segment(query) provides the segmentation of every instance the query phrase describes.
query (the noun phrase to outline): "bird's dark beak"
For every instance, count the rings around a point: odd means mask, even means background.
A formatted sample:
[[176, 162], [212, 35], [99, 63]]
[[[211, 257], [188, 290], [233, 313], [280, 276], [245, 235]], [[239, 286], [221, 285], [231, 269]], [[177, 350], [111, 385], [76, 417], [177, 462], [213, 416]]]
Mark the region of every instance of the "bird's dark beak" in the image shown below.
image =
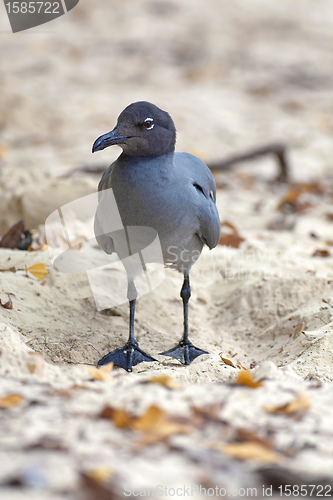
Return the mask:
[[94, 143], [92, 148], [92, 152], [100, 151], [112, 145], [123, 144], [128, 137], [129, 136], [124, 136], [119, 134], [118, 129], [116, 126], [113, 130], [99, 137]]

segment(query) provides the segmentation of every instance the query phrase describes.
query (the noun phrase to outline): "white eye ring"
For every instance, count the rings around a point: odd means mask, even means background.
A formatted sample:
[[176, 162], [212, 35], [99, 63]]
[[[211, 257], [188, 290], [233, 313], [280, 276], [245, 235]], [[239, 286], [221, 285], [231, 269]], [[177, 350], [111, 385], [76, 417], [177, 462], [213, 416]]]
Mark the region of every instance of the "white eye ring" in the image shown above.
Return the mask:
[[154, 126], [153, 119], [148, 117], [144, 120], [143, 124], [146, 129], [146, 130], [150, 130], [153, 129]]

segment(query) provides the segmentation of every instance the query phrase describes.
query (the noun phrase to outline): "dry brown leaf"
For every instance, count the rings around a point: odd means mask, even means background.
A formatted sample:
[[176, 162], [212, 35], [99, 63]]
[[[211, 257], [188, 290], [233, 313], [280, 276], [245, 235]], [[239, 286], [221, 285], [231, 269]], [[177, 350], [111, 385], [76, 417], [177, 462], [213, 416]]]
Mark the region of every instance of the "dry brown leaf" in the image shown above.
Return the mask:
[[221, 223], [221, 228], [226, 227], [232, 230], [232, 232], [230, 233], [222, 233], [219, 242], [220, 245], [227, 246], [234, 248], [239, 248], [240, 244], [246, 240], [240, 236], [235, 226], [232, 224], [226, 221], [225, 221]]
[[302, 183], [296, 184], [287, 192], [279, 203], [277, 207], [278, 210], [283, 210], [287, 209], [288, 213], [291, 209], [294, 212], [302, 212], [308, 209], [313, 207], [313, 204], [307, 201], [301, 203], [299, 199], [302, 194], [307, 193], [311, 193], [318, 194], [322, 193], [322, 188], [319, 184], [314, 182], [315, 183]]
[[296, 339], [298, 337], [302, 330], [304, 325], [302, 322], [295, 330], [294, 334], [293, 335], [293, 339]]
[[132, 418], [125, 410], [121, 409], [117, 409], [110, 406], [106, 406], [100, 415], [101, 418], [105, 418], [110, 419], [114, 422], [115, 426], [121, 428], [128, 428], [130, 427], [133, 420], [133, 416]]
[[254, 381], [252, 374], [249, 371], [245, 370], [241, 370], [241, 371], [235, 381], [236, 384], [243, 385], [253, 388], [257, 388], [263, 385], [264, 384], [260, 381]]
[[246, 369], [239, 361], [233, 362], [235, 361], [231, 360], [228, 358], [223, 357], [221, 353], [220, 354], [221, 360], [226, 364], [239, 369], [246, 370]]
[[28, 249], [29, 252], [39, 251], [40, 250], [44, 251], [48, 249], [48, 245], [45, 244], [35, 247], [30, 246]]
[[0, 269], [0, 272], [11, 272], [15, 273], [17, 271], [15, 267], [11, 267], [8, 269]]
[[5, 248], [16, 249], [21, 240], [21, 235], [24, 233], [25, 229], [25, 225], [24, 223], [21, 219], [20, 221], [12, 226], [2, 238], [0, 242], [0, 247]]
[[196, 419], [196, 421], [200, 426], [205, 422], [208, 420], [216, 421], [217, 419], [219, 422], [219, 415], [220, 411], [223, 406], [223, 403], [216, 403], [211, 405], [207, 405], [203, 407], [193, 407], [192, 409], [193, 411], [193, 415], [191, 419], [191, 425]]
[[111, 374], [113, 367], [113, 362], [112, 362], [97, 368], [93, 366], [87, 366], [89, 372], [94, 380], [97, 380], [109, 382], [113, 382], [113, 378], [112, 378]]
[[37, 375], [41, 375], [44, 367], [45, 363], [43, 356], [39, 353], [35, 352], [28, 352], [29, 356], [27, 362], [27, 366], [30, 373], [35, 373], [35, 371]]
[[55, 389], [52, 391], [52, 395], [67, 398], [65, 399], [70, 399], [73, 397], [74, 391], [79, 390], [89, 390], [88, 386], [74, 384], [74, 385], [66, 389]]
[[28, 271], [35, 277], [39, 280], [42, 280], [49, 274], [44, 263], [39, 263], [41, 264], [36, 264], [27, 268], [27, 272]]
[[143, 433], [143, 436], [137, 445], [150, 444], [162, 440], [176, 433], [188, 433], [193, 429], [185, 424], [170, 420], [166, 412], [158, 407], [153, 405], [147, 409], [146, 413], [139, 417], [130, 416], [124, 409], [117, 409], [107, 406], [101, 414], [101, 418], [110, 418], [118, 428], [126, 428]]
[[12, 301], [10, 295], [8, 295], [8, 301], [4, 303], [3, 304], [0, 298], [0, 304], [3, 308], [8, 309], [13, 309], [13, 306]]
[[156, 406], [152, 405], [147, 409], [146, 413], [134, 420], [132, 424], [132, 428], [136, 430], [144, 431], [145, 432], [150, 431], [154, 431], [160, 429], [161, 425], [168, 421], [168, 419], [165, 411]]
[[20, 395], [16, 394], [10, 394], [10, 395], [0, 398], [0, 408], [10, 408], [17, 405], [22, 402], [24, 398]]
[[171, 377], [167, 375], [162, 375], [160, 376], [152, 377], [145, 382], [150, 383], [159, 384], [169, 389], [177, 389], [181, 388], [180, 384]]
[[312, 255], [312, 257], [329, 257], [331, 256], [329, 251], [325, 249], [317, 249]]
[[237, 428], [236, 431], [236, 440], [241, 442], [245, 441], [256, 442], [261, 444], [265, 446], [266, 448], [271, 449], [273, 448], [273, 444], [269, 439], [262, 437], [257, 434], [252, 430], [251, 429]]
[[145, 435], [138, 444], [150, 444], [164, 439], [174, 434], [185, 434], [190, 432], [193, 429], [187, 425], [170, 420], [165, 411], [153, 405], [149, 408], [145, 414], [137, 418], [131, 423], [131, 429], [143, 432]]
[[128, 415], [126, 411], [122, 409], [116, 409], [112, 418], [114, 423], [116, 427], [121, 428], [127, 428], [131, 426], [132, 422], [132, 418]]
[[307, 410], [310, 406], [310, 402], [308, 397], [306, 393], [300, 393], [292, 402], [279, 406], [264, 406], [265, 410], [270, 413], [286, 415], [290, 415], [298, 411], [303, 411]]
[[0, 160], [2, 160], [7, 156], [8, 152], [8, 146], [2, 143], [0, 143]]
[[282, 456], [261, 443], [248, 441], [243, 443], [232, 443], [225, 445], [222, 449], [224, 453], [235, 458], [242, 460], [256, 460], [267, 463], [275, 463], [281, 461]]
[[109, 500], [116, 497], [113, 490], [111, 486], [106, 483], [108, 482], [99, 482], [89, 475], [90, 474], [82, 473], [81, 474], [82, 491], [84, 491], [84, 497], [88, 500]]
[[103, 468], [96, 468], [98, 469], [94, 469], [87, 472], [87, 475], [92, 479], [98, 483], [107, 483], [110, 479], [112, 477], [113, 473], [114, 472], [109, 469]]
[[224, 363], [233, 367], [236, 368], [236, 367], [233, 361], [229, 359], [222, 356], [222, 354], [220, 354], [221, 359]]

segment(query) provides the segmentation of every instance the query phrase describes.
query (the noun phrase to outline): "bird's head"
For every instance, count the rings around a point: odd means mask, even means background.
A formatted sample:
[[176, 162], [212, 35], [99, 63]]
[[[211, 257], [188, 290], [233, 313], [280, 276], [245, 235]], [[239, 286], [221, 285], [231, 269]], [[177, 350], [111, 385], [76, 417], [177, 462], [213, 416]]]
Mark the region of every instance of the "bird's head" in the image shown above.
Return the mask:
[[93, 144], [92, 152], [100, 151], [111, 145], [119, 145], [123, 150], [126, 155], [150, 157], [162, 155], [174, 151], [176, 139], [176, 130], [172, 119], [169, 114], [156, 106], [148, 102], [140, 101], [131, 104], [124, 109], [118, 118], [117, 124], [113, 130], [99, 137]]

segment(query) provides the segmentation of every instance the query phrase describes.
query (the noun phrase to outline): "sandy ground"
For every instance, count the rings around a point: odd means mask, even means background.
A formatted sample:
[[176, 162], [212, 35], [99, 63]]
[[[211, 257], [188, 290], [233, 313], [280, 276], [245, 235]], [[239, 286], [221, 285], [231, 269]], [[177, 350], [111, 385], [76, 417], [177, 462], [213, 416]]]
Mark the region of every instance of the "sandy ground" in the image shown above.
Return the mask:
[[[100, 174], [86, 173], [82, 167], [105, 168], [120, 153], [116, 147], [92, 157], [91, 145], [98, 136], [112, 128], [120, 111], [130, 102], [146, 99], [171, 112], [178, 130], [177, 150], [195, 153], [209, 164], [251, 147], [278, 141], [287, 144], [291, 170], [289, 183], [276, 183], [277, 167], [270, 156], [217, 175], [219, 216], [233, 225], [244, 240], [237, 249], [223, 246], [204, 252], [193, 269], [190, 325], [192, 342], [210, 352], [187, 367], [157, 354], [175, 345], [182, 333], [181, 276], [169, 269], [158, 288], [138, 300], [135, 327], [140, 346], [159, 361], [136, 366], [130, 375], [117, 368], [110, 373], [91, 371], [100, 357], [124, 343], [128, 333], [127, 304], [98, 312], [87, 274], [66, 274], [53, 269], [48, 250], [24, 251], [1, 249], [0, 298], [3, 305], [11, 298], [13, 309], [0, 308], [0, 413], [0, 499], [102, 499], [124, 496], [124, 488], [133, 496], [137, 488], [218, 487], [213, 496], [231, 495], [264, 497], [263, 489], [272, 486], [277, 497], [286, 485], [315, 484], [314, 493], [332, 493], [333, 477], [332, 388], [333, 280], [333, 121], [332, 6], [328, 0], [268, 3], [262, 0], [240, 1], [137, 1], [82, 1], [71, 13], [33, 31], [12, 35], [4, 15], [0, 22], [2, 51], [0, 141], [0, 233], [22, 218], [34, 232], [34, 246], [43, 245], [46, 217], [60, 206], [95, 191]], [[234, 383], [241, 369], [222, 361], [221, 357], [250, 371], [262, 385], [256, 389]], [[152, 406], [161, 409], [146, 425], [135, 421]], [[26, 269], [43, 262], [48, 274], [40, 280]], [[146, 380], [167, 375], [179, 386], [170, 388]], [[72, 238], [85, 235], [91, 221], [78, 222]], [[114, 279], [107, 270], [99, 276], [101, 290]], [[86, 249], [100, 263], [103, 253], [87, 242]], [[124, 410], [129, 417], [117, 420], [116, 409]], [[60, 241], [55, 228], [53, 245]], [[205, 495], [194, 488], [193, 497]], [[282, 406], [295, 401], [294, 408]], [[258, 488], [253, 494], [246, 488]]]

